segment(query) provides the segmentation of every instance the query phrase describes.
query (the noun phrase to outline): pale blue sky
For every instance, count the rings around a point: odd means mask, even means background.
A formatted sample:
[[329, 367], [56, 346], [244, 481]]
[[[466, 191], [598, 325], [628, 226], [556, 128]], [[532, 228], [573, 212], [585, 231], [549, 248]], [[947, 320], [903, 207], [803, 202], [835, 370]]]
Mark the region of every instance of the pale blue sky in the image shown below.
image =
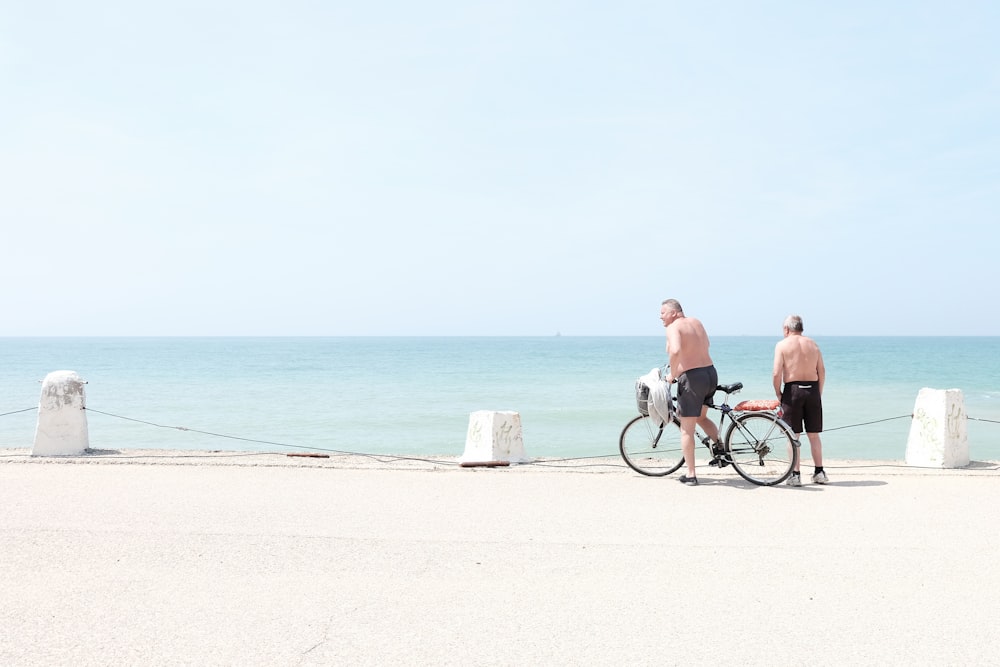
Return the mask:
[[796, 311], [813, 335], [1000, 335], [997, 280], [1000, 197], [1000, 3], [983, 2], [557, 2], [513, 0], [502, 2], [69, 2], [0, 0], [0, 280], [0, 335], [553, 335], [660, 335], [659, 301], [674, 296], [715, 335], [778, 335], [783, 316]]

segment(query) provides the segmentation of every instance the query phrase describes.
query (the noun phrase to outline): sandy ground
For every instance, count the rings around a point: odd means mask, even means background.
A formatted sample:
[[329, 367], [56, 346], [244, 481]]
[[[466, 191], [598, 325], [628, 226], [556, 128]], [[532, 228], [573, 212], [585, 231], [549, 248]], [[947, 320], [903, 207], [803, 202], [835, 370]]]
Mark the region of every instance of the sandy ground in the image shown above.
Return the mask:
[[101, 451], [82, 457], [34, 458], [25, 450], [0, 450], [0, 665], [622, 665], [723, 664], [768, 665], [916, 664], [939, 665], [997, 664], [1000, 659], [1000, 463], [979, 461], [961, 470], [918, 470], [897, 462], [828, 461], [831, 484], [767, 488], [751, 486], [730, 470], [698, 469], [702, 486], [687, 488], [671, 478], [646, 478], [632, 473], [618, 460], [555, 461], [505, 468], [461, 468], [449, 457], [434, 463], [388, 457], [313, 458], [217, 452]]

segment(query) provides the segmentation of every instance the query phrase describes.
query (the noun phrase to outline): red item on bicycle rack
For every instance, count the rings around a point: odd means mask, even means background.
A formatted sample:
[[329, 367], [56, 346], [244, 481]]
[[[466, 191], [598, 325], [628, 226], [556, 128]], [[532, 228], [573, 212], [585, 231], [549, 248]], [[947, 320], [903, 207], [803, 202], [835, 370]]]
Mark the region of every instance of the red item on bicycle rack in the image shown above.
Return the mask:
[[772, 411], [777, 410], [780, 406], [780, 401], [774, 399], [770, 400], [749, 400], [743, 401], [734, 406], [732, 410], [739, 411]]

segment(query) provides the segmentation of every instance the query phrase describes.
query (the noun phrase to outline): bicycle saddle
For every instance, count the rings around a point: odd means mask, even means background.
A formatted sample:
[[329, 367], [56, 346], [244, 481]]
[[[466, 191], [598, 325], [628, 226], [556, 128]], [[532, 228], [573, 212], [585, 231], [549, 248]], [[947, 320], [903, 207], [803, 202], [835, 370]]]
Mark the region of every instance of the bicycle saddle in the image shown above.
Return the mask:
[[727, 394], [731, 394], [736, 392], [743, 388], [743, 383], [737, 381], [737, 383], [726, 385], [717, 385], [717, 391], [722, 391]]

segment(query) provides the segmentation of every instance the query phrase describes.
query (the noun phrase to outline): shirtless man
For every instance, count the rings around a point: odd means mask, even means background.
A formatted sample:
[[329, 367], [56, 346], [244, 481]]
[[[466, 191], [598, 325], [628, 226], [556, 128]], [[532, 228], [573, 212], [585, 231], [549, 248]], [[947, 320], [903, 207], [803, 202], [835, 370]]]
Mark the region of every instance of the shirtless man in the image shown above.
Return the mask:
[[676, 299], [667, 299], [661, 303], [660, 318], [666, 330], [666, 350], [669, 356], [670, 370], [665, 380], [669, 382], [677, 382], [677, 405], [680, 422], [682, 450], [688, 473], [681, 476], [680, 481], [689, 486], [697, 485], [694, 454], [695, 446], [695, 426], [699, 425], [714, 443], [718, 443], [718, 428], [707, 416], [707, 406], [711, 404], [718, 382], [717, 373], [709, 353], [709, 338], [701, 322], [694, 318], [685, 316], [681, 306]]
[[[821, 437], [823, 413], [821, 396], [825, 380], [825, 368], [821, 352], [815, 341], [803, 335], [802, 318], [791, 314], [783, 323], [783, 340], [776, 344], [772, 377], [774, 390], [781, 403], [783, 418], [799, 438], [803, 430], [803, 421], [810, 444], [812, 458], [815, 469], [812, 479], [815, 484], [826, 484], [828, 479], [823, 469]], [[790, 486], [802, 486], [798, 460], [795, 469], [787, 482]]]

